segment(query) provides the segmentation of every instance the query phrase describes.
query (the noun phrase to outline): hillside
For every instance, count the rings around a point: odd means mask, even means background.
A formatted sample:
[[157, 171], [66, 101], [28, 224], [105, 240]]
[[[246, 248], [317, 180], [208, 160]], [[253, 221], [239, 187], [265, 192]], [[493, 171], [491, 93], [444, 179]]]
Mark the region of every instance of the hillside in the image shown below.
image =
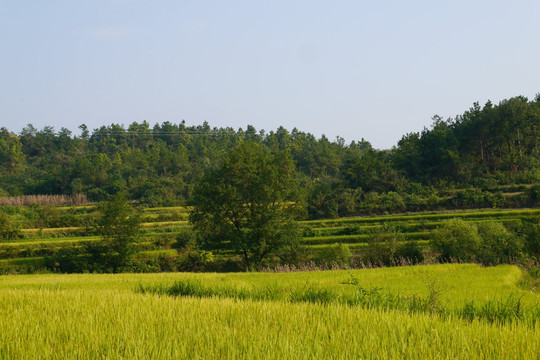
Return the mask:
[[254, 142], [274, 151], [286, 151], [294, 162], [306, 203], [309, 218], [324, 218], [376, 213], [488, 207], [538, 207], [540, 200], [540, 95], [531, 101], [519, 96], [494, 104], [488, 102], [482, 107], [476, 103], [461, 115], [450, 119], [433, 118], [433, 124], [421, 132], [406, 134], [392, 149], [376, 150], [364, 139], [347, 144], [340, 138], [333, 140], [322, 137], [318, 139], [310, 133], [282, 128], [268, 132], [249, 126], [245, 129], [212, 128], [206, 123], [196, 126], [166, 122], [153, 125], [134, 122], [128, 126], [113, 124], [90, 131], [83, 123], [79, 136], [64, 128], [56, 131], [51, 125], [39, 130], [28, 124], [18, 135], [4, 128], [0, 131], [0, 196], [39, 195], [82, 195], [91, 201], [103, 201], [111, 194], [127, 191], [129, 198], [151, 207], [185, 205], [189, 203], [194, 186], [208, 170], [216, 169], [233, 147], [243, 142]]

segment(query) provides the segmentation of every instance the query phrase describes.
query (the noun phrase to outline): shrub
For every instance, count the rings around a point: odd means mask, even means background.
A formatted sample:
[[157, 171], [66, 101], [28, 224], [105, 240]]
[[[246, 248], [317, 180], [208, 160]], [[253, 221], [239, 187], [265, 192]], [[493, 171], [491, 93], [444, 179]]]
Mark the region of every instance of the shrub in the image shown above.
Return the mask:
[[432, 208], [436, 207], [440, 204], [441, 200], [436, 194], [432, 193], [428, 196], [427, 201], [427, 205]]
[[13, 239], [21, 237], [21, 232], [19, 226], [15, 224], [11, 217], [3, 212], [0, 212], [0, 239]]
[[402, 196], [400, 194], [391, 191], [382, 195], [380, 198], [382, 206], [383, 209], [392, 212], [400, 210], [403, 210], [405, 207], [405, 203]]
[[540, 260], [540, 223], [537, 224], [531, 224], [526, 227], [525, 232], [526, 245], [528, 253]]
[[304, 226], [303, 230], [302, 228], [303, 233], [303, 237], [313, 237], [315, 236], [315, 232], [310, 227], [306, 226]]
[[188, 247], [185, 252], [179, 255], [176, 260], [175, 264], [178, 271], [193, 272], [198, 272], [205, 271], [207, 266], [214, 261], [214, 257], [211, 251], [207, 251], [195, 249]]
[[506, 199], [502, 193], [503, 192], [491, 193], [487, 192], [486, 195], [486, 199], [493, 208], [499, 208], [503, 207], [506, 201]]
[[539, 202], [540, 202], [540, 184], [536, 184], [530, 187], [526, 192], [527, 195], [527, 199], [530, 204], [535, 204]]
[[304, 288], [297, 288], [291, 291], [290, 296], [290, 302], [307, 302], [323, 304], [334, 302], [336, 302], [338, 299], [337, 295], [333, 293], [330, 289], [326, 288], [322, 288], [311, 286], [307, 286]]
[[482, 191], [471, 189], [466, 189], [464, 190], [456, 191], [452, 202], [454, 206], [463, 207], [469, 207], [481, 205], [483, 202], [483, 195]]
[[175, 260], [176, 259], [174, 256], [170, 256], [160, 255], [156, 260], [158, 267], [159, 265], [159, 270], [162, 272], [172, 272], [177, 271]]
[[299, 243], [292, 243], [285, 247], [281, 248], [275, 257], [268, 259], [264, 262], [265, 267], [274, 267], [280, 264], [297, 265], [308, 262], [312, 258], [312, 253], [309, 248], [302, 243], [298, 242]]
[[320, 251], [317, 257], [316, 261], [319, 265], [329, 267], [329, 268], [335, 265], [344, 266], [349, 266], [351, 259], [352, 255], [349, 247], [345, 244], [339, 243], [334, 244], [334, 245], [327, 247]]
[[361, 229], [360, 226], [354, 225], [352, 226], [348, 226], [338, 231], [336, 231], [336, 235], [355, 235], [361, 233]]
[[505, 263], [512, 259], [522, 258], [524, 245], [520, 238], [515, 236], [504, 227], [502, 223], [498, 222], [490, 221], [488, 222], [482, 222], [478, 224], [478, 233], [482, 239], [482, 243], [477, 255], [477, 259], [483, 263], [491, 265], [501, 263]]
[[153, 242], [154, 245], [159, 248], [165, 249], [170, 248], [172, 244], [175, 244], [176, 238], [172, 235], [168, 234], [164, 233], [166, 234], [161, 234], [158, 236], [156, 238]]
[[404, 200], [406, 205], [406, 209], [414, 211], [419, 211], [426, 208], [427, 202], [427, 200], [416, 194], [406, 194]]
[[455, 218], [444, 222], [442, 226], [435, 230], [433, 233], [431, 245], [433, 250], [440, 253], [440, 260], [445, 261], [457, 260], [468, 261], [473, 260], [481, 245], [481, 239], [478, 233], [477, 227], [473, 224], [460, 219]]
[[360, 205], [360, 206], [364, 211], [369, 213], [370, 214], [379, 211], [381, 206], [381, 203], [379, 194], [375, 192], [369, 192], [364, 195], [364, 198]]
[[407, 260], [414, 264], [418, 264], [424, 261], [424, 257], [423, 253], [421, 249], [416, 241], [408, 241], [398, 246], [394, 256], [394, 258]]
[[380, 266], [391, 266], [394, 262], [395, 257], [398, 246], [398, 242], [403, 240], [403, 234], [394, 231], [389, 233], [377, 233], [369, 239], [366, 249], [362, 255], [362, 262]]
[[33, 210], [34, 222], [33, 226], [41, 228], [49, 228], [71, 226], [75, 225], [77, 222], [73, 215], [66, 211], [60, 211], [58, 207], [50, 206], [45, 206], [38, 204], [34, 204], [29, 207]]
[[182, 249], [187, 247], [191, 247], [195, 246], [197, 242], [195, 233], [190, 229], [184, 229], [177, 234], [175, 243], [172, 244], [172, 247], [178, 249]]
[[142, 273], [152, 273], [159, 272], [160, 268], [159, 264], [156, 259], [142, 260], [130, 259], [124, 263], [120, 268], [114, 270], [119, 272]]

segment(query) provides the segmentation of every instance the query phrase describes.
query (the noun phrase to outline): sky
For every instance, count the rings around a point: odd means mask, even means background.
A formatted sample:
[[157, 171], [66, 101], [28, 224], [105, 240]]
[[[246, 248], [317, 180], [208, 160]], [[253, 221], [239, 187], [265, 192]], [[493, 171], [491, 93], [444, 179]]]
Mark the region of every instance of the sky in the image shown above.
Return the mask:
[[464, 113], [477, 101], [483, 106], [488, 99], [495, 103], [519, 95], [532, 99], [540, 92], [540, 0], [447, 0], [374, 1], [354, 0], [191, 1], [183, 0], [0, 0], [0, 126], [18, 134], [28, 123], [39, 129], [52, 125], [58, 132], [63, 126], [78, 134], [78, 126], [85, 123], [90, 130], [114, 123], [127, 125], [145, 120], [152, 126], [166, 121], [197, 126], [205, 121], [212, 127], [246, 128], [250, 124], [258, 130], [274, 131], [280, 126], [334, 139], [339, 135], [348, 142], [365, 139], [378, 149], [392, 148], [406, 133], [419, 131], [431, 125], [433, 114], [448, 118]]

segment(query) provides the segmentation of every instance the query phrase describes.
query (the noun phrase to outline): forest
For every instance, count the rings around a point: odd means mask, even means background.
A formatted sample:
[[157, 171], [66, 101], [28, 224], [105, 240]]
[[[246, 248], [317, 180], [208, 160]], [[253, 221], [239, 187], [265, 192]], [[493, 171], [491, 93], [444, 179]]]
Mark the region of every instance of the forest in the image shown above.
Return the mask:
[[301, 191], [308, 219], [446, 209], [525, 207], [538, 206], [540, 199], [540, 94], [531, 101], [521, 95], [494, 104], [488, 101], [483, 107], [476, 103], [461, 115], [446, 120], [438, 116], [432, 117], [432, 124], [421, 131], [408, 133], [391, 149], [376, 149], [358, 133], [359, 140], [348, 144], [340, 137], [332, 140], [295, 129], [289, 130], [281, 127], [274, 131], [258, 130], [248, 125], [246, 129], [212, 128], [207, 122], [197, 126], [186, 126], [184, 121], [177, 124], [166, 122], [152, 126], [147, 122], [134, 122], [128, 126], [113, 124], [90, 131], [86, 125], [79, 125], [80, 136], [64, 128], [57, 131], [50, 125], [40, 130], [29, 124], [17, 135], [4, 128], [0, 129], [0, 198], [27, 195], [55, 195], [84, 196], [91, 202], [103, 201], [110, 195], [125, 191], [129, 199], [146, 206], [181, 206], [189, 203], [194, 187], [208, 171], [216, 168], [233, 147], [246, 142], [258, 143], [271, 151], [285, 151], [296, 166], [297, 186]]

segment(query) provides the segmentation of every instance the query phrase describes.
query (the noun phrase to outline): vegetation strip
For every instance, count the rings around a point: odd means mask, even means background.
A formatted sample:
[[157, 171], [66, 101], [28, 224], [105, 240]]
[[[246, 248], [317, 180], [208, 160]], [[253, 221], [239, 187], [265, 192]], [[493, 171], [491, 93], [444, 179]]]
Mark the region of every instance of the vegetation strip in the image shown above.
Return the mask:
[[140, 284], [136, 291], [142, 293], [148, 293], [160, 295], [223, 298], [231, 298], [241, 300], [307, 302], [322, 304], [343, 304], [351, 306], [358, 306], [369, 309], [398, 310], [405, 311], [409, 313], [428, 313], [435, 314], [441, 317], [459, 318], [472, 321], [477, 319], [499, 324], [522, 322], [530, 326], [535, 326], [540, 320], [540, 305], [526, 308], [521, 304], [521, 299], [511, 295], [502, 300], [493, 300], [483, 303], [477, 303], [473, 300], [469, 301], [460, 308], [450, 310], [441, 305], [441, 290], [435, 281], [428, 284], [428, 294], [424, 296], [415, 295], [407, 296], [396, 295], [377, 287], [367, 289], [361, 286], [358, 279], [350, 273], [350, 279], [347, 284], [352, 285], [355, 290], [352, 296], [347, 296], [333, 292], [331, 288], [309, 285], [288, 290], [280, 288], [275, 284], [269, 284], [259, 287], [236, 287], [215, 285], [211, 286], [205, 285], [199, 280], [193, 279], [179, 280], [170, 285], [160, 285], [156, 286]]

